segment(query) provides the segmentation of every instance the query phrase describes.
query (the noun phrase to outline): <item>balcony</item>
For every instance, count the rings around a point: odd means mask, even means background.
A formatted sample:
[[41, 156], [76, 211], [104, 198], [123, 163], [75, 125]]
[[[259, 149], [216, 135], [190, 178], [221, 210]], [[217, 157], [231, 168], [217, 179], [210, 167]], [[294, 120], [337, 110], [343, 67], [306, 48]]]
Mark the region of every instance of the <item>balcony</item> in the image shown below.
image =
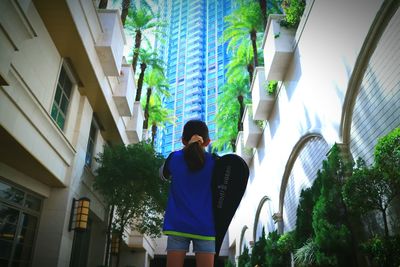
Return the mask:
[[251, 86], [252, 104], [253, 120], [268, 120], [273, 108], [276, 99], [274, 95], [271, 95], [267, 92], [266, 87], [268, 83], [265, 78], [265, 74], [264, 67], [256, 67], [254, 77]]
[[291, 59], [293, 55], [294, 45], [295, 29], [289, 29], [280, 26], [280, 22], [285, 16], [274, 14], [269, 16], [262, 46], [263, 48], [265, 71], [266, 80], [277, 80], [282, 81], [285, 75]]
[[249, 165], [253, 157], [253, 149], [249, 148], [247, 148], [244, 146], [243, 135], [243, 131], [240, 131], [238, 134], [236, 141], [236, 152], [235, 152], [238, 156], [242, 157], [245, 162]]
[[142, 234], [136, 231], [130, 230], [132, 231], [128, 231], [129, 233], [126, 242], [128, 247], [137, 251], [145, 251], [151, 255], [149, 256], [154, 256], [155, 243], [154, 240], [145, 235]]
[[197, 104], [192, 104], [185, 108], [185, 112], [197, 111], [201, 111], [201, 105]]
[[120, 116], [124, 116], [128, 117], [132, 116], [133, 112], [134, 99], [136, 94], [136, 86], [134, 80], [134, 76], [132, 66], [129, 64], [123, 64], [121, 70], [121, 74], [118, 78], [116, 84], [114, 89], [113, 87], [113, 98], [117, 108]]
[[137, 143], [141, 141], [142, 139], [143, 129], [144, 113], [142, 109], [141, 105], [139, 101], [135, 101], [133, 107], [133, 116], [124, 118], [125, 126], [127, 135], [130, 143]]
[[253, 118], [252, 113], [252, 109], [251, 105], [247, 105], [244, 112], [242, 120], [243, 126], [243, 138], [244, 146], [247, 148], [256, 148], [260, 139], [262, 135], [262, 130], [260, 126], [256, 124], [256, 122]]
[[123, 49], [126, 42], [122, 24], [118, 10], [102, 10], [98, 10], [98, 14], [103, 31], [95, 45], [97, 53], [99, 57], [101, 64], [106, 76], [119, 76], [121, 68], [123, 55]]
[[199, 94], [201, 93], [201, 89], [199, 87], [195, 87], [195, 88], [188, 90], [185, 92], [187, 96], [194, 94]]

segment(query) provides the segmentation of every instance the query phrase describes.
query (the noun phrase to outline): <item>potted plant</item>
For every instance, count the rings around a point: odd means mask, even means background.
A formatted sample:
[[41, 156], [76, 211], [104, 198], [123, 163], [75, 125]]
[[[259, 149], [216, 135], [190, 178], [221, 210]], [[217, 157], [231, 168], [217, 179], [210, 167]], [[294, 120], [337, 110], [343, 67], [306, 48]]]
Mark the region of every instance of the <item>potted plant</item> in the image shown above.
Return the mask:
[[252, 109], [252, 105], [246, 105], [244, 113], [242, 120], [243, 124], [243, 136], [244, 146], [248, 148], [256, 148], [260, 138], [262, 135], [262, 128], [259, 126], [262, 126], [262, 122], [258, 123], [261, 121], [255, 121], [253, 118]]
[[269, 81], [271, 82], [266, 81], [265, 76], [264, 67], [257, 67], [255, 71], [255, 75], [253, 80], [251, 89], [252, 101], [252, 111], [254, 120], [268, 120], [273, 108], [276, 99], [277, 83], [276, 81]]

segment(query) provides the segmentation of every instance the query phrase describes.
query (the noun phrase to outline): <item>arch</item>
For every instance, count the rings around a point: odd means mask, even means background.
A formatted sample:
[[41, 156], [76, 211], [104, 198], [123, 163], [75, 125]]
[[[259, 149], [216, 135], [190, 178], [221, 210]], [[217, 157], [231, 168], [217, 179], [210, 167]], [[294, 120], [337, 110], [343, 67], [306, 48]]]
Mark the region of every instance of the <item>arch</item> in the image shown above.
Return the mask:
[[357, 96], [359, 93], [360, 87], [369, 62], [377, 46], [384, 31], [399, 7], [400, 3], [398, 0], [385, 0], [381, 6], [376, 16], [360, 50], [360, 52], [355, 63], [353, 71], [350, 77], [342, 109], [342, 113], [339, 133], [347, 153], [350, 153], [351, 123], [352, 125], [353, 112]]
[[257, 209], [254, 221], [253, 228], [253, 240], [255, 243], [256, 239], [257, 225], [258, 223], [261, 210], [263, 207], [264, 203], [271, 199], [267, 196], [264, 196], [260, 201]]
[[280, 190], [279, 199], [279, 212], [282, 216], [283, 210], [285, 194], [290, 174], [296, 160], [298, 156], [304, 147], [307, 142], [311, 139], [315, 137], [325, 140], [321, 134], [317, 133], [309, 133], [305, 135], [295, 144], [295, 145], [287, 161], [282, 179]]
[[243, 244], [243, 240], [245, 235], [245, 231], [246, 232], [248, 228], [247, 225], [244, 225], [241, 231], [240, 237], [239, 250], [239, 255], [241, 255], [243, 251], [242, 250]]

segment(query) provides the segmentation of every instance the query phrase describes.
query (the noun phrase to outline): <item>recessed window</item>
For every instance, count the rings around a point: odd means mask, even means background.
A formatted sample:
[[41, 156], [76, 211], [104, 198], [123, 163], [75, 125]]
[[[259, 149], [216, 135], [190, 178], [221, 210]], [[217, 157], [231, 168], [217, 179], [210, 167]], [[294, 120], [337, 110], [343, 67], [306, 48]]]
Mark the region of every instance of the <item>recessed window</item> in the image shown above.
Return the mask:
[[55, 95], [51, 112], [51, 116], [55, 121], [60, 128], [60, 129], [64, 130], [65, 121], [70, 99], [72, 88], [72, 82], [63, 66], [61, 69], [57, 85], [56, 93]]
[[86, 154], [85, 163], [87, 166], [91, 167], [93, 156], [95, 144], [95, 141], [98, 127], [94, 120], [92, 120], [89, 136]]

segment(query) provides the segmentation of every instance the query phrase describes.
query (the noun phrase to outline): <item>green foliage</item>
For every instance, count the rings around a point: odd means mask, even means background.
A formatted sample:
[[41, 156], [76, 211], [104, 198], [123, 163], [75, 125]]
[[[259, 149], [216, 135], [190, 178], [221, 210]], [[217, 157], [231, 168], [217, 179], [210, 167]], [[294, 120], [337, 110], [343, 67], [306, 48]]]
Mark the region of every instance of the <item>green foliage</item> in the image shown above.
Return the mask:
[[277, 89], [278, 81], [274, 80], [270, 80], [265, 88], [268, 94], [271, 95], [275, 95]]
[[311, 238], [313, 234], [312, 221], [312, 214], [316, 199], [316, 196], [319, 196], [320, 192], [319, 193], [320, 188], [316, 189], [316, 188], [320, 183], [318, 183], [315, 180], [313, 186], [310, 188], [304, 189], [301, 191], [299, 203], [297, 209], [296, 228], [294, 233], [295, 245], [297, 248], [301, 247]]
[[303, 267], [312, 266], [316, 266], [316, 254], [318, 251], [318, 249], [314, 241], [310, 238], [300, 248], [295, 250], [294, 257], [294, 261], [296, 265], [296, 266]]
[[290, 266], [291, 259], [290, 254], [292, 245], [289, 245], [291, 237], [287, 236], [281, 239], [282, 236], [276, 231], [274, 231], [269, 233], [266, 242], [266, 247], [265, 251], [266, 255], [265, 267], [286, 266]]
[[242, 253], [238, 258], [238, 267], [251, 267], [250, 260], [249, 250], [247, 246], [245, 245]]
[[362, 244], [361, 249], [366, 253], [371, 256], [373, 266], [382, 267], [396, 267], [400, 266], [400, 235], [395, 235], [397, 236], [392, 236], [388, 238], [382, 238], [378, 236], [375, 236]]
[[304, 12], [305, 6], [305, 0], [285, 0], [282, 4], [282, 6], [284, 10], [285, 18], [281, 23], [281, 25], [286, 27], [289, 28], [297, 28]]
[[400, 193], [391, 179], [383, 172], [375, 167], [368, 168], [363, 161], [359, 160], [358, 166], [354, 171], [352, 176], [347, 179], [343, 189], [343, 196], [346, 204], [352, 212], [360, 216], [371, 211], [378, 211], [380, 212], [385, 225], [385, 231], [388, 235], [388, 226], [386, 220], [386, 211], [389, 207], [391, 203]]
[[397, 127], [387, 135], [378, 139], [378, 143], [375, 147], [374, 155], [375, 159], [375, 164], [377, 168], [384, 172], [395, 182], [396, 186], [400, 188], [400, 127]]
[[128, 225], [141, 233], [153, 236], [158, 236], [161, 232], [161, 228], [163, 219], [162, 214], [166, 206], [168, 184], [160, 180], [158, 176], [158, 170], [165, 158], [155, 152], [151, 145], [145, 142], [141, 142], [133, 145], [119, 145], [108, 147], [104, 147], [103, 153], [100, 153], [96, 159], [100, 163], [94, 183], [94, 188], [103, 196], [106, 203], [115, 207], [116, 213], [114, 219], [113, 230], [123, 234], [123, 229]]
[[221, 150], [225, 148], [227, 150], [234, 150], [234, 145], [238, 132], [238, 126], [240, 114], [240, 103], [239, 99], [243, 98], [243, 105], [249, 103], [250, 95], [248, 81], [245, 76], [241, 75], [225, 84], [222, 88], [222, 93], [218, 97], [218, 111], [216, 116], [217, 134], [217, 139], [212, 144], [214, 150]]
[[249, 3], [241, 3], [240, 6], [229, 15], [224, 18], [228, 26], [224, 32], [224, 37], [223, 42], [228, 41], [228, 49], [233, 50], [244, 42], [250, 41], [250, 32], [263, 32], [263, 19], [260, 8], [259, 4], [255, 2], [251, 2]]
[[262, 233], [262, 234], [258, 241], [255, 242], [252, 250], [251, 259], [251, 266], [255, 266], [257, 265], [260, 267], [265, 267], [266, 257], [265, 251], [266, 247], [266, 239], [265, 230], [263, 226]]
[[235, 267], [235, 265], [232, 261], [228, 259], [229, 260], [225, 260], [224, 267]]
[[294, 231], [290, 231], [283, 234], [282, 234], [278, 240], [278, 243], [277, 243], [280, 250], [281, 251], [284, 253], [290, 253], [293, 251], [294, 247]]
[[350, 232], [347, 223], [347, 217], [341, 193], [342, 189], [342, 182], [344, 178], [344, 163], [341, 158], [338, 146], [334, 145], [331, 150], [327, 160], [323, 162], [323, 168], [318, 174], [321, 181], [321, 193], [315, 204], [313, 211], [312, 223], [314, 235], [314, 242], [320, 250], [316, 254], [317, 264], [325, 266], [340, 266], [349, 260], [348, 254], [350, 247]]

